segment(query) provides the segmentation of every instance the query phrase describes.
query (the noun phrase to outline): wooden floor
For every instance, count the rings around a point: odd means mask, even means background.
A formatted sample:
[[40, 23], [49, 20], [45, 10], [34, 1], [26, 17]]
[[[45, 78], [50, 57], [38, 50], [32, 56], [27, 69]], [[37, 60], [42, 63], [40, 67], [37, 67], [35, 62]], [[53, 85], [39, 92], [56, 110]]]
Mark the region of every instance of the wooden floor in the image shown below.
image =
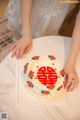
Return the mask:
[[9, 0], [0, 0], [0, 16], [4, 16], [5, 10], [8, 4]]

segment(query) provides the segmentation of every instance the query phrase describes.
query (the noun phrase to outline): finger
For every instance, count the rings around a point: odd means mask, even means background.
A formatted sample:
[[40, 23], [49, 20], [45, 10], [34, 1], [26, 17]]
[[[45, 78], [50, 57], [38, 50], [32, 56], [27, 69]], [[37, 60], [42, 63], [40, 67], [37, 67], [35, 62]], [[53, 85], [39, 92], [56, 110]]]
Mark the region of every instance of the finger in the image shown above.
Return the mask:
[[66, 84], [68, 79], [68, 75], [65, 73], [64, 80], [63, 85], [64, 83], [64, 88]]
[[28, 52], [30, 50], [31, 46], [30, 44], [26, 50], [25, 48], [24, 54]]
[[16, 43], [12, 45], [11, 50], [12, 52], [14, 49], [17, 45], [17, 43]]
[[15, 54], [16, 58], [19, 59], [20, 57], [20, 55], [21, 47], [18, 47]]
[[72, 80], [72, 75], [70, 74], [68, 74], [67, 82], [65, 86], [66, 90], [71, 84]]
[[76, 80], [72, 80], [72, 84], [68, 87], [67, 91], [72, 91], [74, 89], [76, 82]]
[[25, 48], [22, 50], [21, 49], [20, 58], [22, 58], [22, 56], [28, 52], [31, 47], [31, 44], [29, 45]]
[[22, 47], [20, 53], [20, 57], [21, 59], [24, 53], [24, 50], [28, 48]]
[[79, 81], [78, 77], [75, 81], [74, 89], [78, 86], [79, 82]]
[[15, 56], [17, 48], [17, 46], [16, 46], [12, 53], [11, 57], [13, 58]]

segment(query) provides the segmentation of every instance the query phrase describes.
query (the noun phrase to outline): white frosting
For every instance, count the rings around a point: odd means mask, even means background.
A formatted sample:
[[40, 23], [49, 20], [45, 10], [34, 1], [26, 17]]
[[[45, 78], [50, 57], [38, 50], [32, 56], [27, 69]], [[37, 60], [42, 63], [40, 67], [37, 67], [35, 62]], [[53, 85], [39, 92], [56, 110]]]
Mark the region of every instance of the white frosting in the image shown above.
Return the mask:
[[[35, 60], [36, 59], [31, 59], [27, 67], [27, 70], [25, 74], [23, 71], [22, 76], [24, 85], [26, 88], [28, 90], [32, 93], [37, 95], [44, 96], [44, 95], [47, 96], [47, 95], [42, 93], [41, 91], [45, 91], [43, 90], [49, 91], [50, 95], [49, 93], [48, 96], [53, 95], [55, 95], [58, 91], [57, 89], [61, 86], [63, 86], [64, 77], [60, 74], [60, 72], [63, 68], [60, 64], [56, 59], [52, 59], [51, 61], [50, 57], [46, 56], [40, 56], [39, 59]], [[40, 75], [41, 80], [44, 80], [45, 75], [47, 77], [46, 81], [49, 79], [49, 83], [50, 81], [49, 77], [48, 76], [50, 75], [49, 72], [50, 71], [46, 71], [47, 73], [46, 75], [46, 72], [44, 76], [42, 76], [42, 73], [38, 74], [37, 74], [39, 70], [41, 67], [45, 67], [46, 70], [50, 67], [51, 68], [54, 70], [55, 70], [54, 74], [52, 74], [51, 73], [52, 77], [51, 75], [50, 77], [53, 78], [53, 75], [61, 76], [57, 78], [57, 82], [52, 86], [56, 86], [52, 89], [50, 89], [46, 86], [49, 86], [49, 84], [43, 85], [45, 84], [42, 84], [39, 80], [38, 75]], [[31, 80], [31, 77], [30, 79], [29, 73], [30, 71], [34, 72]], [[33, 87], [29, 86], [28, 82], [29, 83], [30, 81], [33, 85]], [[55, 72], [57, 73], [55, 74]]]

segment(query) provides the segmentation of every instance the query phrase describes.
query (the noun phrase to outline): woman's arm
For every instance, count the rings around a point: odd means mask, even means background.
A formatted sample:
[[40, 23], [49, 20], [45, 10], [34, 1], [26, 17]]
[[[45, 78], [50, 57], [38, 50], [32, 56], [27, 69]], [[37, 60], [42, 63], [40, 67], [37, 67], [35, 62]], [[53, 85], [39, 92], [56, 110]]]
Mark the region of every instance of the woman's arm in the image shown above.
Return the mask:
[[71, 48], [69, 56], [67, 63], [68, 64], [71, 66], [75, 65], [76, 61], [80, 48], [80, 12], [79, 12], [77, 17], [74, 29], [73, 33], [72, 38]]
[[32, 6], [32, 0], [20, 0], [21, 8], [22, 24], [22, 33], [31, 34], [32, 34], [31, 31], [31, 20]]
[[20, 0], [21, 12], [22, 26], [22, 31], [21, 29], [22, 35], [22, 36], [20, 40], [12, 46], [12, 57], [16, 57], [17, 59], [22, 58], [24, 54], [28, 52], [32, 45], [32, 39], [31, 24], [31, 20], [32, 6], [32, 0]]
[[80, 11], [79, 11], [76, 21], [73, 33], [72, 38], [71, 47], [69, 56], [67, 62], [65, 66], [65, 72], [67, 76], [66, 78], [65, 76], [65, 88], [69, 91], [71, 91], [77, 87], [79, 80], [77, 73], [75, 69], [75, 66], [78, 54], [80, 50]]

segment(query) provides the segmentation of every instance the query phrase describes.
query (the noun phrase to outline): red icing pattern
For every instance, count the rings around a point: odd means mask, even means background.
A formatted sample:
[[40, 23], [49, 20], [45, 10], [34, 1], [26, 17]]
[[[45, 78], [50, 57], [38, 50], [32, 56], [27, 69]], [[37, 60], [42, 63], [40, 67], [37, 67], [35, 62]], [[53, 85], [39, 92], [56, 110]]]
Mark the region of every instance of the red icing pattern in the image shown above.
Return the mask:
[[40, 82], [45, 85], [50, 85], [50, 84], [54, 85], [57, 81], [58, 77], [56, 71], [52, 68], [48, 66], [44, 66], [40, 68], [39, 69], [37, 73], [37, 77]]

